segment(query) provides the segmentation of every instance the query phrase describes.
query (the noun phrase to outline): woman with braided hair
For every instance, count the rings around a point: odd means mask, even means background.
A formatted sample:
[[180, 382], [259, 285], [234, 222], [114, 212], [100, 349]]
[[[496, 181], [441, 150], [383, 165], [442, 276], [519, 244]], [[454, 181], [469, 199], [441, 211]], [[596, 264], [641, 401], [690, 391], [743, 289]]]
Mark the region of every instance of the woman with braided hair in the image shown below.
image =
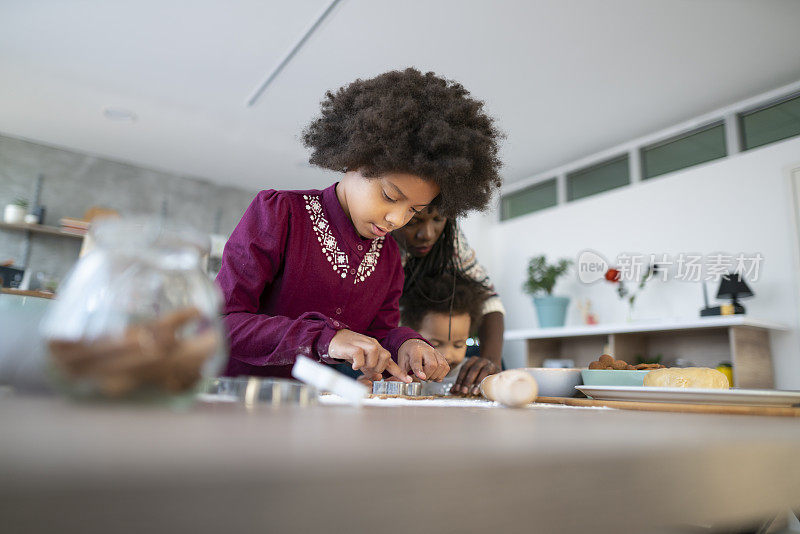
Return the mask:
[[447, 274], [456, 274], [469, 278], [482, 286], [489, 295], [484, 301], [478, 329], [479, 344], [479, 354], [470, 356], [461, 367], [451, 392], [469, 394], [477, 392], [480, 380], [487, 374], [493, 374], [502, 370], [502, 351], [505, 310], [483, 266], [478, 262], [474, 251], [468, 244], [455, 219], [444, 217], [436, 207], [430, 207], [414, 215], [408, 224], [393, 233], [401, 248], [405, 276], [404, 295], [412, 291], [423, 280], [434, 278]]

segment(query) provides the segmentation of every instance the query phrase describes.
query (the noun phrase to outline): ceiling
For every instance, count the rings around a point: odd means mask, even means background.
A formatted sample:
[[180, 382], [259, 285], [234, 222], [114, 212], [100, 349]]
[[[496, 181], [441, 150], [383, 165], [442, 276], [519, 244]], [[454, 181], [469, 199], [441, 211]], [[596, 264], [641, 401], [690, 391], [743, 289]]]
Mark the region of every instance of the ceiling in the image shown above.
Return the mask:
[[[328, 0], [279, 1], [273, 0], [141, 0], [124, 2], [101, 0], [4, 0], [0, 6], [0, 133], [149, 167], [250, 189], [320, 187], [330, 182], [332, 176], [307, 164], [308, 154], [299, 141], [300, 132], [315, 114], [323, 94], [358, 77], [368, 77], [390, 69], [414, 66], [460, 81], [485, 104], [507, 136], [503, 145], [504, 179], [510, 183], [800, 79], [800, 2], [792, 0], [548, 0], [526, 1], [498, 0], [341, 0], [252, 108], [245, 105], [249, 97], [327, 6]], [[107, 107], [131, 110], [136, 121], [112, 121], [102, 114]]]

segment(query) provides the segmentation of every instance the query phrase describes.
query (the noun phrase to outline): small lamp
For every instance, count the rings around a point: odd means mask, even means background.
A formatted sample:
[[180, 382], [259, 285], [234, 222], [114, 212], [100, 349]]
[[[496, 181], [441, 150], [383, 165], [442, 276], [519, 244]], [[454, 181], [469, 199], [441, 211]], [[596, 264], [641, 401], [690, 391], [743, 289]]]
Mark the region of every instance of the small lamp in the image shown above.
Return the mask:
[[[717, 299], [726, 299], [730, 298], [732, 301], [731, 305], [725, 305], [721, 307], [721, 315], [736, 314], [745, 314], [745, 308], [738, 302], [737, 298], [746, 298], [754, 296], [754, 294], [741, 277], [741, 273], [737, 272], [736, 273], [723, 276], [720, 282], [720, 286], [717, 295]], [[729, 310], [732, 306], [732, 311]]]
[[703, 283], [703, 293], [705, 306], [700, 312], [700, 316], [713, 316], [722, 315], [745, 314], [745, 309], [742, 305], [738, 303], [738, 298], [745, 298], [753, 296], [754, 294], [743, 280], [741, 273], [737, 273], [725, 275], [720, 279], [720, 286], [717, 295], [717, 299], [724, 299], [728, 298], [732, 299], [732, 303], [713, 307], [709, 307], [705, 283]]

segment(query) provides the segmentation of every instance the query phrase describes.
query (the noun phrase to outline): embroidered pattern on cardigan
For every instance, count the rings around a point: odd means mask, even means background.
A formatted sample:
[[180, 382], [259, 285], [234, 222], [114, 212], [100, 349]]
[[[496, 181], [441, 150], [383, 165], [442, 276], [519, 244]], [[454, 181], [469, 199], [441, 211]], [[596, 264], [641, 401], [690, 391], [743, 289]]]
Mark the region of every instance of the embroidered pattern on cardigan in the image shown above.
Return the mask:
[[[349, 266], [349, 260], [347, 254], [340, 249], [337, 240], [333, 234], [330, 225], [325, 216], [319, 196], [304, 195], [305, 206], [310, 218], [314, 232], [326, 258], [331, 265], [334, 272], [340, 275], [343, 279], [347, 278]], [[354, 284], [365, 281], [374, 271], [377, 265], [383, 244], [384, 237], [373, 239], [368, 251], [360, 263], [354, 277]]]

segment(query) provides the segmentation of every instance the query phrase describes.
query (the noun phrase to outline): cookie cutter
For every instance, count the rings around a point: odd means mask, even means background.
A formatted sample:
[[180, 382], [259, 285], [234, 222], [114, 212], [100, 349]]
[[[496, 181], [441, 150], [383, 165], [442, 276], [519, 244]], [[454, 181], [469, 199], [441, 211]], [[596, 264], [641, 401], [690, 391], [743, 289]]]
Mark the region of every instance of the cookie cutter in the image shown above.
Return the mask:
[[379, 381], [374, 381], [372, 393], [376, 395], [415, 396], [419, 396], [421, 391], [421, 385], [419, 382], [405, 383], [397, 381], [388, 381], [383, 380]]
[[311, 406], [317, 404], [319, 393], [316, 388], [297, 381], [284, 379], [245, 377], [220, 377], [207, 380], [201, 390], [205, 395], [205, 399], [210, 401], [239, 403], [249, 406], [259, 405], [282, 406]]

